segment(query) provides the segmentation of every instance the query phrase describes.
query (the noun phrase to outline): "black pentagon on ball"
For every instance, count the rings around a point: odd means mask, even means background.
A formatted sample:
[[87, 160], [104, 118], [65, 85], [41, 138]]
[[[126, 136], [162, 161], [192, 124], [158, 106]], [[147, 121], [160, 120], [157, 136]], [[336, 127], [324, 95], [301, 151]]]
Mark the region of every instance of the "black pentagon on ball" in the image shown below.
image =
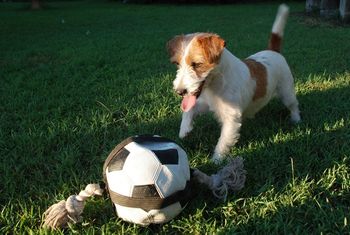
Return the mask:
[[175, 149], [168, 149], [164, 150], [152, 150], [155, 154], [160, 162], [164, 165], [167, 165], [178, 164], [179, 160], [178, 151]]
[[108, 166], [108, 170], [109, 172], [122, 170], [125, 162], [127, 158], [130, 153], [127, 149], [123, 148], [113, 157], [113, 158], [110, 162]]
[[134, 186], [132, 194], [133, 199], [134, 198], [141, 198], [152, 197], [156, 197], [160, 198], [160, 196], [154, 184], [150, 184], [152, 185], [144, 185]]

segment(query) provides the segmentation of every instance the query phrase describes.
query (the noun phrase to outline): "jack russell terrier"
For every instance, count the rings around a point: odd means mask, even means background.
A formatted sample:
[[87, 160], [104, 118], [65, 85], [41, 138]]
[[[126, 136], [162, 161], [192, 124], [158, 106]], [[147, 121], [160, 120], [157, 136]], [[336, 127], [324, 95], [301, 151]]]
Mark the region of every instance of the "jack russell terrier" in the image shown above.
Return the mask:
[[183, 139], [193, 128], [193, 120], [195, 116], [207, 111], [213, 111], [221, 124], [221, 134], [215, 149], [212, 160], [218, 164], [238, 140], [241, 123], [244, 118], [251, 118], [276, 95], [291, 112], [291, 121], [295, 123], [300, 121], [300, 113], [295, 93], [293, 76], [285, 59], [280, 53], [283, 34], [289, 10], [286, 5], [282, 3], [279, 7], [273, 26], [267, 50], [261, 51], [243, 60], [238, 59], [230, 51], [225, 48], [225, 42], [218, 34], [206, 33], [196, 33], [176, 36], [167, 43], [167, 49], [169, 53], [171, 62], [177, 65], [177, 71], [176, 78], [173, 82], [173, 86], [176, 93], [182, 96], [181, 108], [183, 112], [179, 135]]

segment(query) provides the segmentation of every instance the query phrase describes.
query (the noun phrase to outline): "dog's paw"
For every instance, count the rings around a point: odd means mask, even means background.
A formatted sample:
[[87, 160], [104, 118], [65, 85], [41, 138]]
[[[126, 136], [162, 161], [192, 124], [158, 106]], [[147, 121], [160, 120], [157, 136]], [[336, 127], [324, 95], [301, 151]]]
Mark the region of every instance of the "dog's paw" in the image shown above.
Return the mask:
[[182, 128], [181, 127], [179, 134], [179, 138], [183, 139], [184, 138], [191, 132], [192, 128], [186, 128], [188, 129]]
[[299, 114], [297, 112], [296, 114], [292, 114], [290, 120], [291, 123], [293, 124], [297, 124], [301, 122], [301, 118]]
[[223, 161], [224, 157], [224, 156], [216, 152], [214, 152], [213, 157], [212, 155], [211, 161], [217, 165], [221, 163]]
[[181, 125], [179, 133], [179, 138], [183, 139], [184, 138], [192, 131], [193, 127], [192, 125]]

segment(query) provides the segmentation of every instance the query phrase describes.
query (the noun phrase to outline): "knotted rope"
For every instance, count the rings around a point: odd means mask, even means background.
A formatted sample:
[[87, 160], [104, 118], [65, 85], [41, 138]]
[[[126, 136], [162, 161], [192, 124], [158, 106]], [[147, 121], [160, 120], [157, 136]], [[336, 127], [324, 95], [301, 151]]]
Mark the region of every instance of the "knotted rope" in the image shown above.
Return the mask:
[[194, 178], [199, 182], [208, 186], [212, 191], [215, 197], [222, 199], [226, 202], [227, 196], [229, 191], [237, 191], [241, 190], [244, 186], [246, 178], [246, 171], [244, 168], [243, 160], [241, 157], [237, 157], [229, 161], [229, 162], [225, 167], [218, 171], [218, 173], [209, 176], [202, 172], [197, 169], [196, 168], [193, 174]]
[[45, 219], [44, 220], [44, 226], [49, 227], [54, 229], [59, 227], [62, 228], [67, 226], [68, 222], [76, 223], [82, 220], [81, 215], [83, 211], [84, 207], [84, 202], [87, 198], [96, 195], [102, 196], [103, 191], [98, 184], [88, 184], [86, 188], [79, 193], [79, 195], [72, 195], [68, 197], [66, 201], [63, 200], [53, 205], [46, 210], [44, 214]]
[[[84, 203], [87, 198], [96, 195], [102, 195], [103, 191], [98, 184], [88, 184], [86, 188], [77, 195], [69, 196], [66, 201], [63, 200], [53, 205], [46, 210], [44, 214], [44, 222], [43, 226], [49, 227], [54, 229], [66, 227], [68, 223], [76, 223], [82, 221], [82, 214], [84, 207]], [[215, 174], [209, 176], [197, 169], [194, 170], [193, 175], [195, 180], [208, 186], [213, 192], [214, 196], [225, 201], [227, 198], [229, 191], [237, 191], [243, 188], [246, 180], [246, 172], [244, 168], [243, 160], [240, 156], [229, 161], [227, 165], [225, 166]]]

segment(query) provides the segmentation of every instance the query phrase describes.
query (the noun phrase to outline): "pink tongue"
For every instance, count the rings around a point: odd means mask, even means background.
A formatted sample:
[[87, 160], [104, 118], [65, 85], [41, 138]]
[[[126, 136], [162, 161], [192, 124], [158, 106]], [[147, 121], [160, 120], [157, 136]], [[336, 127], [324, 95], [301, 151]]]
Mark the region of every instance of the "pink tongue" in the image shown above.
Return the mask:
[[187, 112], [195, 105], [196, 101], [196, 96], [192, 95], [188, 95], [184, 96], [181, 104], [181, 108], [183, 112]]

